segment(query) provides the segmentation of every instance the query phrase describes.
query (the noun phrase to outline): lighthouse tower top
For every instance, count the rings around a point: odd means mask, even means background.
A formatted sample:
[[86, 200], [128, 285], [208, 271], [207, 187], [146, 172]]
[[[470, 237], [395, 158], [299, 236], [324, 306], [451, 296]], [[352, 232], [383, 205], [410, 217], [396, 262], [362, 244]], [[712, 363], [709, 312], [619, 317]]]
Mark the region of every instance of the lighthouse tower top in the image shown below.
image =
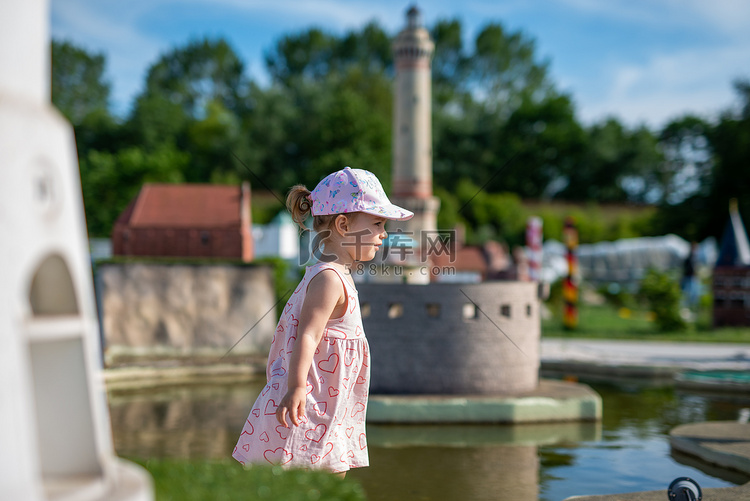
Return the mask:
[[407, 12], [407, 26], [398, 34], [393, 43], [393, 49], [397, 68], [401, 68], [430, 67], [430, 62], [434, 49], [434, 44], [431, 39], [428, 31], [423, 27], [421, 17], [421, 11], [415, 6], [411, 6]]
[[421, 13], [417, 7], [414, 5], [409, 8], [407, 12], [408, 26], [409, 29], [415, 29], [421, 27]]

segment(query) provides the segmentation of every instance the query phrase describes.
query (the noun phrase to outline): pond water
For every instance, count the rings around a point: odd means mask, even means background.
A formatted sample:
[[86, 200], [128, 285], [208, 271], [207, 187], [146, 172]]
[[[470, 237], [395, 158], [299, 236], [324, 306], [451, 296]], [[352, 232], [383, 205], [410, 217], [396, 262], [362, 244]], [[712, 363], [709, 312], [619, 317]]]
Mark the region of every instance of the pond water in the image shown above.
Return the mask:
[[[571, 423], [509, 426], [505, 425], [435, 426], [368, 425], [371, 467], [351, 471], [348, 475], [361, 483], [370, 501], [417, 500], [455, 501], [512, 499], [518, 501], [557, 501], [573, 495], [617, 493], [665, 489], [675, 477], [691, 476], [704, 488], [738, 485], [750, 481], [746, 476], [721, 470], [670, 453], [668, 431], [679, 424], [718, 420], [737, 420], [741, 408], [750, 407], [750, 400], [741, 400], [725, 395], [703, 395], [679, 392], [670, 387], [656, 388], [632, 384], [622, 386], [591, 384], [603, 398], [603, 419], [601, 423]], [[119, 455], [131, 458], [225, 459], [231, 453], [243, 423], [263, 383], [215, 386], [207, 385], [163, 389], [140, 393], [112, 393], [109, 397], [115, 448]]]

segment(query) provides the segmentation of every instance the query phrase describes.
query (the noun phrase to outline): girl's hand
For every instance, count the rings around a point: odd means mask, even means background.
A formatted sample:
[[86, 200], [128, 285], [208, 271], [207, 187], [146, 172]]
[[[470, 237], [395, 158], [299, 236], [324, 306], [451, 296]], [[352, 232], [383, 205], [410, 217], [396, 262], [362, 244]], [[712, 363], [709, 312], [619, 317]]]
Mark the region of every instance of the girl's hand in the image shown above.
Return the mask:
[[298, 426], [300, 422], [300, 418], [305, 416], [306, 392], [306, 387], [300, 388], [290, 388], [286, 394], [282, 399], [276, 411], [276, 416], [279, 423], [288, 428], [286, 417], [288, 413], [294, 426]]

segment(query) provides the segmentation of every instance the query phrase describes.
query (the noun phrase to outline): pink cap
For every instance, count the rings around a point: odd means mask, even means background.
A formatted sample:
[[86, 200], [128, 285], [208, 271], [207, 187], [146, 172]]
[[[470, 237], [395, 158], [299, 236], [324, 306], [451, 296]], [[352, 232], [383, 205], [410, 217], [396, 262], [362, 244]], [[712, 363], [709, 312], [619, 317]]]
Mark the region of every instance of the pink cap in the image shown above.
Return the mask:
[[331, 174], [322, 180], [311, 193], [312, 203], [312, 212], [313, 216], [358, 212], [362, 212], [394, 220], [406, 220], [414, 216], [412, 212], [391, 203], [376, 176], [370, 172], [362, 169], [352, 169], [347, 167]]

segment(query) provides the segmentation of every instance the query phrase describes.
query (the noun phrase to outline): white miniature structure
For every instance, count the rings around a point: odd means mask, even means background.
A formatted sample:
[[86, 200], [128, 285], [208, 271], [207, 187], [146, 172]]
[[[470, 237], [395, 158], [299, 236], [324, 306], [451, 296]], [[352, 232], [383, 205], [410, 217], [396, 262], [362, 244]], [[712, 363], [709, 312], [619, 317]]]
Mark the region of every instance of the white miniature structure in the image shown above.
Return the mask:
[[48, 3], [43, 0], [0, 2], [0, 232], [2, 236], [0, 272], [0, 452], [0, 500], [153, 500], [150, 477], [140, 468], [117, 458], [113, 451], [106, 400], [100, 372], [99, 337], [74, 140], [71, 126], [51, 107], [49, 95], [49, 68]]
[[253, 225], [253, 236], [255, 257], [276, 256], [289, 261], [298, 261], [300, 254], [300, 244], [299, 227], [292, 219], [287, 211], [283, 210], [272, 219], [269, 224], [263, 225]]

